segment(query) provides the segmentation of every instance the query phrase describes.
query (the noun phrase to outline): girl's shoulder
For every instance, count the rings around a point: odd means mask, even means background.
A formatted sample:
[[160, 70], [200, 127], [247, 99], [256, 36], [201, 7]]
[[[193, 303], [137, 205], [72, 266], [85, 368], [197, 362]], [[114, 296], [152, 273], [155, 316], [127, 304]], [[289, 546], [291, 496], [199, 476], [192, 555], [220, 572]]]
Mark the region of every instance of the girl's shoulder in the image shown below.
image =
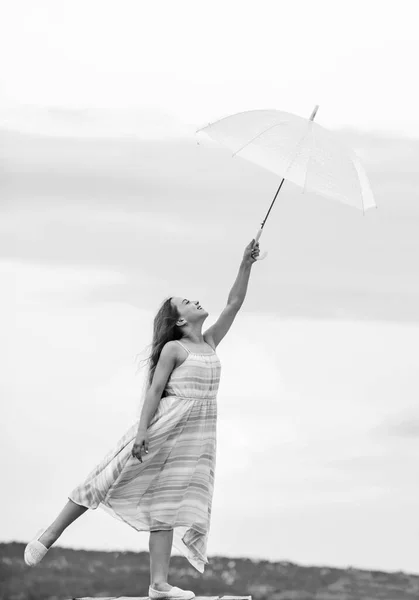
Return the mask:
[[[175, 360], [175, 368], [176, 368], [185, 361], [185, 347], [177, 340], [173, 340], [166, 343], [162, 350], [166, 348], [166, 352], [171, 354]], [[189, 355], [189, 351], [188, 352]]]
[[161, 358], [166, 359], [173, 360], [177, 363], [182, 355], [183, 352], [182, 349], [177, 342], [173, 340], [165, 343], [161, 350], [160, 354], [159, 359]]

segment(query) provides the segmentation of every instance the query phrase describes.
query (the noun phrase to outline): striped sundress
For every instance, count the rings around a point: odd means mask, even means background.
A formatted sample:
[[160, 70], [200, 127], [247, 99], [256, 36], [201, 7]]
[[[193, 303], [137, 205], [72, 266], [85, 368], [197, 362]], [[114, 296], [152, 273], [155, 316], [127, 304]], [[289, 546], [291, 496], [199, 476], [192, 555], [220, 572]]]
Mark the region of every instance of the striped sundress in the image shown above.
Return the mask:
[[201, 574], [208, 562], [206, 551], [210, 523], [216, 456], [216, 445], [217, 395], [221, 370], [221, 364], [215, 350], [211, 353], [194, 353], [178, 342], [188, 353], [184, 362], [172, 371], [155, 414], [149, 425], [149, 453], [143, 456], [142, 463], [131, 454], [138, 429], [138, 420], [132, 425], [115, 446], [89, 474], [84, 481], [72, 491], [68, 498], [80, 505], [95, 509], [99, 507], [139, 531], [174, 530], [173, 544]]

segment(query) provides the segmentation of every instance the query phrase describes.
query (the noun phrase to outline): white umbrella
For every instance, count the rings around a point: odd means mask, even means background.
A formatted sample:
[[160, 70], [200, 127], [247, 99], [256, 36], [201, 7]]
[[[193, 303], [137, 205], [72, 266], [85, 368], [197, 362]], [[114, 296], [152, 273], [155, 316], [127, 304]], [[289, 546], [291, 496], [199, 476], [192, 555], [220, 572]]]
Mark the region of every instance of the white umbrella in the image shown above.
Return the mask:
[[269, 209], [255, 238], [258, 242], [269, 213], [285, 180], [289, 180], [303, 188], [303, 192], [311, 191], [331, 199], [339, 201], [362, 210], [364, 215], [366, 210], [376, 206], [371, 188], [366, 174], [355, 152], [341, 141], [338, 135], [315, 123], [314, 118], [318, 109], [317, 104], [309, 120], [280, 110], [253, 110], [235, 114], [217, 121], [199, 130], [233, 151], [233, 156], [239, 156], [263, 167], [281, 176], [282, 180]]

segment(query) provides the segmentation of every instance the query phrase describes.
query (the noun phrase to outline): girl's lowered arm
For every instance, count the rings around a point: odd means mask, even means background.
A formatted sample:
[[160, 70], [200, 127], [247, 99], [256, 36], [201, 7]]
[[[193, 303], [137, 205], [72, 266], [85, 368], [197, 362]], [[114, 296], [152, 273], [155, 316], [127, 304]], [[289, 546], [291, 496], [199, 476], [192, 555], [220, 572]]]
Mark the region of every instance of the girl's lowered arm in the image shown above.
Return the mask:
[[165, 344], [161, 352], [154, 374], [152, 383], [146, 394], [143, 408], [141, 413], [138, 430], [143, 431], [147, 430], [154, 416], [159, 404], [165, 387], [169, 377], [175, 366], [177, 353], [177, 346], [176, 342], [172, 341]]

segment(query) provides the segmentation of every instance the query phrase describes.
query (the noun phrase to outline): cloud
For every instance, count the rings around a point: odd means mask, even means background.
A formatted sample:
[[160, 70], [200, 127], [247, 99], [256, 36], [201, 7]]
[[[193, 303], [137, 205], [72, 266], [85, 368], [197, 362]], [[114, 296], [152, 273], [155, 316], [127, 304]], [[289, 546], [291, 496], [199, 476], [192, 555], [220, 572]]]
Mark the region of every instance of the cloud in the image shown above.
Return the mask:
[[402, 437], [415, 438], [419, 438], [419, 416], [414, 419], [410, 420], [402, 420], [399, 424], [395, 423], [391, 429], [394, 434]]
[[419, 438], [419, 416], [418, 411], [412, 408], [409, 412], [409, 410], [401, 412], [396, 415], [392, 415], [386, 418], [383, 423], [377, 426], [375, 432], [378, 438], [379, 437], [387, 436], [388, 437], [392, 436], [397, 439], [404, 440], [411, 440], [413, 441]]
[[[156, 304], [156, 299], [174, 292], [208, 298], [207, 303], [221, 309], [219, 288], [227, 295], [245, 245], [253, 235], [278, 183], [274, 176], [219, 149], [198, 146], [189, 140], [154, 141], [113, 139], [89, 140], [22, 135], [3, 131], [3, 157], [0, 256], [32, 263], [97, 267], [115, 269], [127, 275], [126, 281], [106, 285], [101, 292], [103, 300], [113, 301], [122, 298], [135, 306], [140, 296], [150, 309]], [[417, 150], [415, 141], [362, 135], [346, 132], [352, 145], [364, 150], [379, 209], [364, 217], [356, 210], [310, 195], [304, 196], [293, 184], [287, 184], [270, 217], [260, 245], [270, 253], [265, 262], [256, 265], [252, 278], [264, 294], [263, 308], [257, 294], [249, 294], [248, 310], [260, 310], [295, 318], [300, 317], [418, 322], [419, 286], [416, 274], [416, 256], [419, 252], [417, 229], [419, 216], [416, 198], [417, 176], [413, 163], [407, 159]], [[134, 273], [140, 269], [154, 285], [143, 286]], [[378, 165], [373, 155], [378, 146], [387, 159]]]
[[6, 131], [12, 131], [24, 134], [58, 137], [78, 138], [84, 140], [89, 139], [112, 138], [165, 139], [191, 137], [194, 132], [194, 127], [184, 124], [178, 119], [164, 111], [152, 106], [144, 106], [140, 109], [128, 108], [124, 110], [112, 109], [69, 107], [57, 105], [45, 106], [22, 106], [4, 107], [0, 108], [0, 126]]

